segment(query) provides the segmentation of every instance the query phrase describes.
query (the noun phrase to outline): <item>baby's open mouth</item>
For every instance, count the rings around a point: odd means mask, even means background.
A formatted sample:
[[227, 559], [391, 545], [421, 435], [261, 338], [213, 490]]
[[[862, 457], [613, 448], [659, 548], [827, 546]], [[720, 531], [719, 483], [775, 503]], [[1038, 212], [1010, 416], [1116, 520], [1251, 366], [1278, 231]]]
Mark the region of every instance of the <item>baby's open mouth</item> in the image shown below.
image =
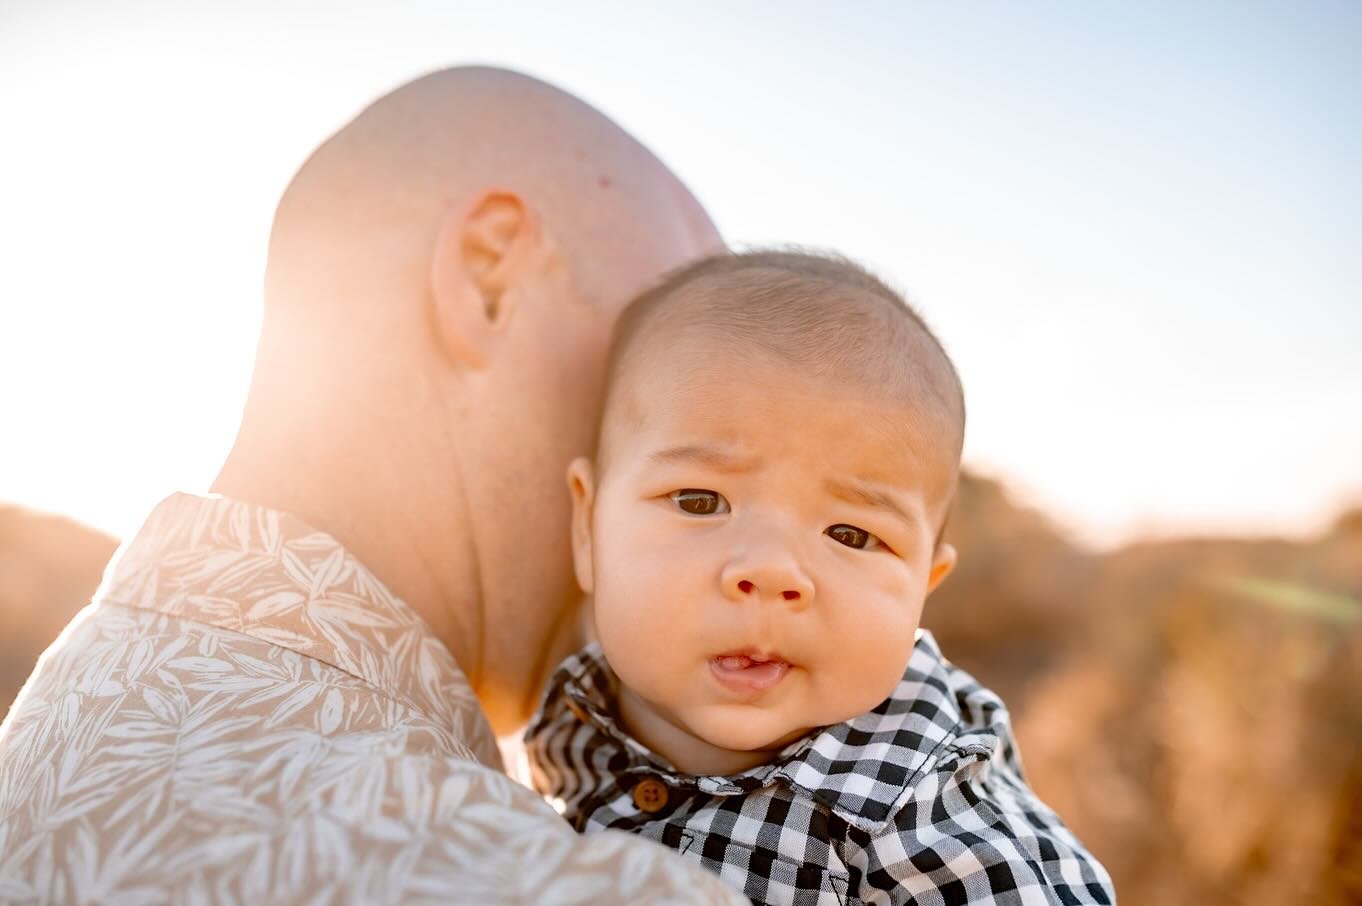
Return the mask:
[[736, 692], [753, 693], [767, 690], [778, 684], [784, 677], [792, 665], [777, 654], [763, 654], [748, 652], [731, 652], [714, 656], [710, 661], [711, 670], [720, 683]]

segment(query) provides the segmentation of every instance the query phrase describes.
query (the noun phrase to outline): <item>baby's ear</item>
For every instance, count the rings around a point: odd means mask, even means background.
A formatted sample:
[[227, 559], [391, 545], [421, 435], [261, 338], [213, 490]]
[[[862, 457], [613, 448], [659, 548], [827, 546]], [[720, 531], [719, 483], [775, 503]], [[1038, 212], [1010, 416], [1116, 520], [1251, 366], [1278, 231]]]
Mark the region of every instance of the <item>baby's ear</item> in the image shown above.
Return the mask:
[[573, 505], [571, 536], [575, 571], [579, 587], [587, 596], [592, 593], [594, 584], [592, 556], [592, 527], [591, 520], [594, 497], [594, 485], [593, 466], [589, 459], [578, 457], [568, 466], [567, 479]]
[[953, 545], [945, 542], [941, 542], [934, 553], [926, 590], [928, 594], [934, 591], [951, 572], [957, 563], [957, 552]]

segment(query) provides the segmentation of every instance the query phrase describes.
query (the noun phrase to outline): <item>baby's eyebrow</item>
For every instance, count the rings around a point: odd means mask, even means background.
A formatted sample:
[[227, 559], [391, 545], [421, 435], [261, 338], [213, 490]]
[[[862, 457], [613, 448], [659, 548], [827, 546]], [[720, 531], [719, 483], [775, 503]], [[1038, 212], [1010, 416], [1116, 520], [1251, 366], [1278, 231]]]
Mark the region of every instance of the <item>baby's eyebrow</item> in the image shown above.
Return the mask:
[[757, 463], [757, 459], [718, 447], [690, 444], [675, 446], [654, 451], [648, 455], [649, 461], [660, 464], [670, 464], [674, 463], [697, 464], [716, 471], [729, 472], [750, 471]]
[[878, 488], [859, 482], [850, 482], [828, 477], [824, 483], [826, 490], [835, 496], [848, 502], [862, 504], [888, 510], [910, 525], [916, 522], [891, 494]]

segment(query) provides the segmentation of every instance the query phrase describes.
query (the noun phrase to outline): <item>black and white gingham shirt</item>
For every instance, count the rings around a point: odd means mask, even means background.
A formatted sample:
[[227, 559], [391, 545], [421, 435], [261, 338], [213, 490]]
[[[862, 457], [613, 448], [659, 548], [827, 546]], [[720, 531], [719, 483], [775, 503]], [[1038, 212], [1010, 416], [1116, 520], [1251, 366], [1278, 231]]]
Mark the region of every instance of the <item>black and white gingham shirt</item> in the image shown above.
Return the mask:
[[1111, 904], [1116, 900], [1108, 873], [1025, 783], [1005, 706], [997, 696], [945, 660], [930, 633], [922, 631], [896, 692], [870, 713], [824, 729], [789, 745], [773, 762], [730, 777], [683, 775], [628, 735], [613, 716], [618, 682], [595, 645], [567, 660], [559, 670], [525, 736], [534, 783], [580, 832], [622, 828], [652, 838], [703, 864], [758, 903], [779, 904]]

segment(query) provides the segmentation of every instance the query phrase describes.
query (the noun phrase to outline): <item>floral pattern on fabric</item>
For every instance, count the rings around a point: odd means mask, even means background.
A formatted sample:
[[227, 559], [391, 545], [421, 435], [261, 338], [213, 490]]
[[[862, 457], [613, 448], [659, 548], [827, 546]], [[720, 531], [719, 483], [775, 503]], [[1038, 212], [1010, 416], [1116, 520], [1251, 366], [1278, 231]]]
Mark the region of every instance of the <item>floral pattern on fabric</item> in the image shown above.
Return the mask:
[[496, 743], [463, 673], [426, 624], [334, 540], [285, 514], [225, 499], [174, 495], [158, 507], [142, 531], [117, 554], [96, 597], [45, 654], [0, 728], [0, 902], [103, 903], [317, 902], [563, 903], [610, 902], [743, 902], [708, 874], [654, 844], [622, 833], [579, 838], [538, 796], [501, 773]]

